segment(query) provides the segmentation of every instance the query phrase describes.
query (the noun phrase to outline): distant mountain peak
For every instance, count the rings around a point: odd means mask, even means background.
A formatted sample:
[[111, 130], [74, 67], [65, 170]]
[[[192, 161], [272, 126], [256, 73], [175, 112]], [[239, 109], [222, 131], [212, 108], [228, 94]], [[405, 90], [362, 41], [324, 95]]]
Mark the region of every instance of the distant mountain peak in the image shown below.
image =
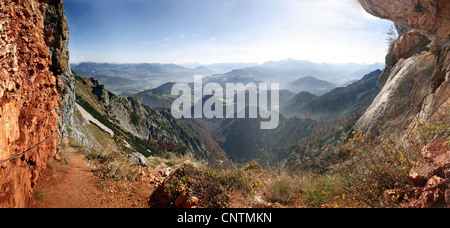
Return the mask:
[[311, 76], [305, 76], [307, 77], [302, 77], [296, 80], [289, 83], [287, 87], [287, 89], [296, 93], [306, 91], [316, 95], [322, 95], [328, 92], [337, 87], [336, 85], [330, 82], [323, 80], [321, 80]]

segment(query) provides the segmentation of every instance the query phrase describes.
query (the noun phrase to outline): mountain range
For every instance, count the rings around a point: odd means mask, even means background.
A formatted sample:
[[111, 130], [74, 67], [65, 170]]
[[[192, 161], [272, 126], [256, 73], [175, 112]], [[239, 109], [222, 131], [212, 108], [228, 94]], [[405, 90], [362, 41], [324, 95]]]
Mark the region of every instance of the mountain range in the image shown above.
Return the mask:
[[[350, 125], [359, 118], [370, 105], [380, 91], [378, 84], [378, 78], [381, 73], [380, 69], [368, 74], [358, 81], [348, 86], [335, 89], [321, 96], [314, 95], [308, 92], [301, 92], [282, 104], [281, 109], [279, 126], [274, 130], [260, 130], [261, 119], [215, 119], [211, 120], [201, 119], [190, 119], [184, 120], [206, 131], [220, 146], [229, 158], [238, 162], [247, 162], [254, 159], [273, 165], [286, 159], [293, 153], [304, 154], [308, 149], [306, 145], [317, 145], [340, 135], [342, 130], [338, 127]], [[250, 107], [246, 107], [247, 114]]]
[[89, 78], [93, 78], [104, 84], [107, 89], [118, 95], [123, 93], [128, 94], [135, 94], [142, 91], [156, 88], [166, 83], [173, 82], [192, 82], [194, 75], [203, 75], [208, 81], [225, 82], [231, 83], [234, 81], [269, 82], [280, 83], [282, 88], [287, 90], [290, 83], [305, 77], [314, 77], [320, 80], [328, 81], [331, 84], [342, 85], [356, 79], [360, 79], [365, 73], [384, 68], [384, 64], [380, 63], [370, 64], [354, 64], [356, 63], [342, 64], [312, 63], [313, 62], [288, 59], [289, 60], [267, 62], [262, 64], [246, 63], [228, 63], [205, 65], [190, 65], [196, 68], [190, 68], [172, 64], [147, 63], [137, 64], [119, 64], [97, 63], [90, 62], [71, 65], [72, 69], [79, 74]]
[[378, 84], [378, 78], [381, 74], [381, 70], [376, 70], [366, 75], [359, 81], [344, 87], [337, 88], [321, 96], [316, 96], [307, 92], [300, 93], [286, 104], [281, 107], [281, 113], [289, 117], [294, 116], [301, 118], [309, 118], [321, 120], [328, 120], [340, 117], [345, 117], [357, 114], [363, 114], [373, 101], [380, 91]]
[[161, 153], [169, 148], [171, 152], [175, 153], [184, 154], [190, 153], [200, 158], [207, 159], [217, 157], [223, 157], [223, 153], [219, 147], [209, 142], [206, 135], [199, 135], [199, 131], [172, 117], [170, 113], [164, 110], [159, 111], [144, 105], [135, 98], [121, 98], [110, 92], [96, 80], [82, 77], [74, 73], [76, 98], [76, 105], [73, 117], [72, 127], [67, 127], [65, 131], [68, 136], [74, 138], [80, 145], [90, 148], [98, 148], [96, 149], [109, 148], [115, 144], [125, 151], [137, 151], [145, 156], [156, 155], [162, 156]]

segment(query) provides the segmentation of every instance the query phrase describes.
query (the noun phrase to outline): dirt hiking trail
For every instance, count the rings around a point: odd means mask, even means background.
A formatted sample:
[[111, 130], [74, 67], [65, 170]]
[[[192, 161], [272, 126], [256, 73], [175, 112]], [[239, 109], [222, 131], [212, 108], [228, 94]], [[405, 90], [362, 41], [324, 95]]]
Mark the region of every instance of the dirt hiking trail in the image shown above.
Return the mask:
[[40, 178], [38, 182], [32, 197], [27, 205], [31, 208], [113, 208], [148, 207], [148, 200], [151, 194], [154, 190], [154, 186], [150, 181], [143, 179], [134, 182], [124, 181], [117, 181], [109, 179], [103, 179], [94, 175], [93, 169], [88, 166], [85, 155], [70, 146], [68, 138], [63, 138], [61, 148], [67, 156], [68, 164], [55, 160], [49, 161], [48, 168]]

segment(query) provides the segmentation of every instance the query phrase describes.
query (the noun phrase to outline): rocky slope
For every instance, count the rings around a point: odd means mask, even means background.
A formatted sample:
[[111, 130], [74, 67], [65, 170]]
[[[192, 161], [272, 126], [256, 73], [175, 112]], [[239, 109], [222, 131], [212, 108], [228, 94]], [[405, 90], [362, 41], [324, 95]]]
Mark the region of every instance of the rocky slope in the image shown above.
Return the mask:
[[170, 109], [172, 104], [178, 96], [173, 96], [171, 95], [171, 91], [172, 87], [176, 84], [174, 82], [170, 82], [165, 84], [164, 84], [154, 89], [148, 90], [146, 90], [130, 96], [135, 98], [142, 102], [144, 105], [155, 108], [159, 108]]
[[65, 34], [58, 29], [64, 30], [64, 13], [61, 1], [37, 0], [25, 0], [19, 1], [5, 0], [0, 2], [0, 126], [0, 161], [10, 158], [38, 145], [34, 150], [16, 159], [0, 164], [0, 207], [25, 207], [25, 199], [30, 195], [40, 173], [46, 166], [47, 160], [55, 154], [58, 142], [58, 109], [59, 99], [58, 86], [59, 76], [65, 70], [62, 66], [67, 64], [67, 57], [62, 40], [66, 39], [55, 34]]
[[428, 122], [440, 115], [447, 115], [450, 108], [450, 29], [450, 3], [444, 0], [440, 1], [402, 1], [370, 0], [360, 0], [361, 5], [371, 14], [394, 21], [406, 29], [399, 29], [399, 32], [403, 32], [391, 46], [387, 58], [387, 66], [379, 80], [382, 90], [368, 110], [358, 122], [356, 127], [364, 130], [368, 130], [375, 133], [379, 133], [379, 123], [381, 123], [385, 134], [400, 138], [407, 136], [411, 130], [415, 128], [418, 122]]
[[[73, 121], [74, 124], [66, 127], [67, 136], [74, 138], [79, 144], [90, 148], [103, 149], [109, 146], [111, 140], [117, 142], [121, 142], [133, 151], [137, 151], [145, 155], [160, 155], [157, 150], [168, 150], [169, 152], [190, 153], [202, 159], [206, 159], [215, 156], [216, 150], [211, 150], [211, 148], [203, 142], [196, 129], [192, 129], [189, 125], [185, 125], [182, 121], [177, 120], [167, 111], [158, 111], [150, 107], [144, 105], [135, 98], [120, 98], [109, 91], [97, 81], [93, 79], [88, 79], [75, 75], [76, 85], [76, 100], [77, 104], [74, 110]], [[98, 138], [98, 134], [104, 135]]]
[[[438, 122], [442, 120], [448, 121], [450, 117], [450, 2], [445, 0], [429, 1], [414, 1], [358, 0], [370, 14], [394, 21], [400, 35], [398, 39], [391, 44], [386, 60], [387, 65], [380, 78], [380, 84], [382, 90], [371, 106], [358, 122], [356, 127], [370, 132], [397, 138], [406, 141], [408, 137], [413, 135], [414, 130], [420, 130], [420, 125]], [[450, 203], [449, 176], [450, 159], [448, 145], [442, 138], [437, 137], [428, 144], [422, 151], [421, 158], [411, 171], [409, 176], [415, 187], [411, 190], [406, 192], [398, 189], [385, 191], [388, 196], [394, 196], [403, 202], [403, 207], [449, 207]]]

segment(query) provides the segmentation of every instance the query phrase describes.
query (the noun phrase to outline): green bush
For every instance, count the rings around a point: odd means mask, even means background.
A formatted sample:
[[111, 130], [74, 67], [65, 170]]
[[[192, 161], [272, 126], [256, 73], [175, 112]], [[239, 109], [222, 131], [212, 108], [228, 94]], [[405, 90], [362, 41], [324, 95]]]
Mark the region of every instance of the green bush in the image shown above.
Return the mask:
[[300, 183], [300, 188], [302, 192], [303, 197], [308, 206], [316, 207], [326, 203], [336, 198], [336, 197], [340, 197], [346, 193], [348, 188], [348, 179], [340, 175], [314, 175], [310, 174], [312, 175], [307, 175], [301, 178]]

